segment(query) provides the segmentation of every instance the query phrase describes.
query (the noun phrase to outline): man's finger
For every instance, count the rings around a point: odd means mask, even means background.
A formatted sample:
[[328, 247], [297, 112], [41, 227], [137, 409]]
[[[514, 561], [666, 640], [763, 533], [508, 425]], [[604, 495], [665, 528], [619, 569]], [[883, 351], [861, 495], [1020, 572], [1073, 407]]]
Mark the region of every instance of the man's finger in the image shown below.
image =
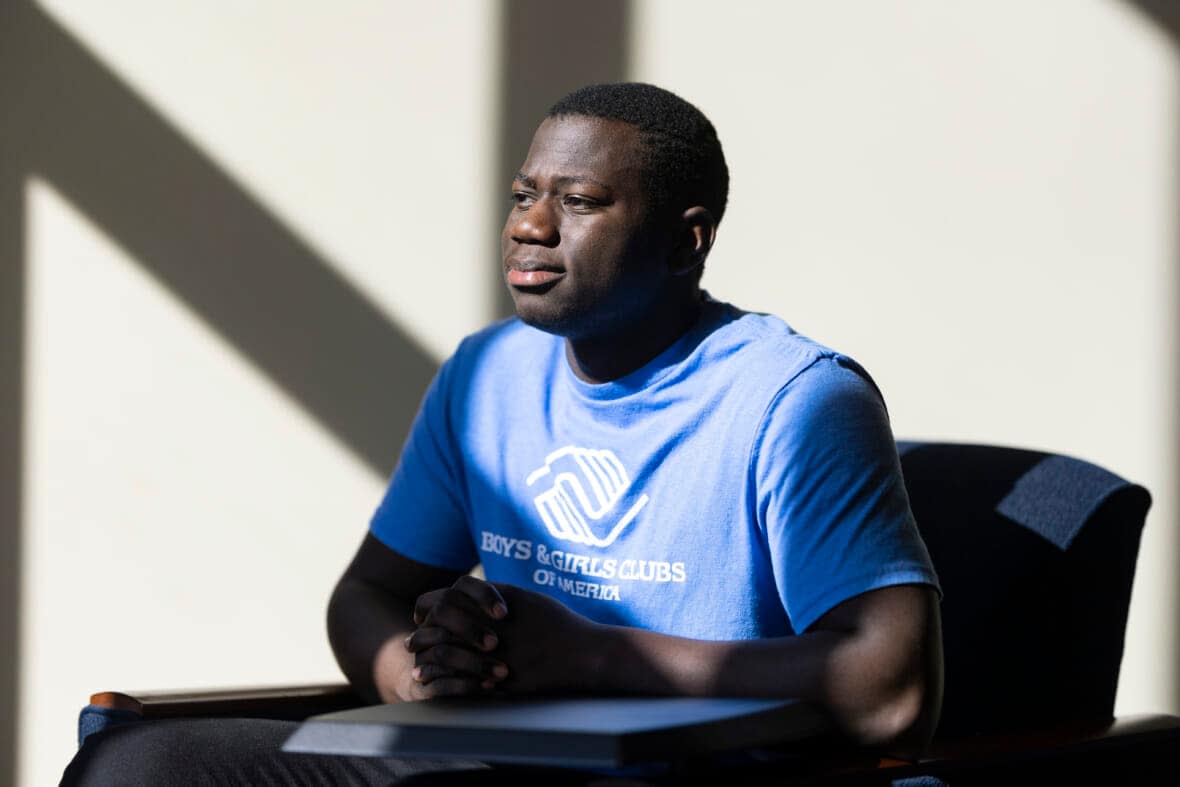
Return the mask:
[[459, 677], [443, 677], [435, 680], [423, 687], [423, 695], [426, 698], [468, 696], [487, 693], [487, 689], [483, 687], [478, 679]]
[[456, 676], [443, 674], [433, 678], [429, 683], [413, 682], [410, 691], [409, 698], [416, 701], [445, 696], [468, 696], [478, 694], [486, 694], [495, 685], [469, 676]]
[[414, 680], [419, 684], [426, 685], [438, 679], [446, 677], [474, 677], [472, 676], [457, 676], [454, 671], [443, 665], [439, 664], [421, 664], [414, 667], [411, 674]]
[[412, 617], [413, 622], [419, 626], [426, 618], [430, 611], [441, 599], [449, 588], [442, 588], [424, 593], [416, 599]]
[[[455, 645], [461, 647], [471, 647], [468, 643], [464, 642], [446, 628], [433, 626], [424, 626], [416, 630], [403, 640], [406, 650], [416, 654], [441, 645]], [[480, 650], [485, 652], [494, 649], [494, 644], [490, 647], [481, 647]]]
[[413, 654], [444, 643], [459, 642], [458, 638], [445, 628], [436, 626], [421, 626], [404, 639], [405, 648]]
[[[454, 586], [430, 591], [421, 595], [416, 599], [412, 617], [415, 624], [422, 625], [431, 620], [431, 616], [437, 614], [440, 609], [451, 608], [445, 615], [451, 624], [460, 626], [454, 632], [469, 637], [473, 633], [466, 630], [468, 626], [459, 615], [464, 615], [474, 621], [481, 620], [487, 624], [494, 623], [494, 618], [481, 607], [480, 602], [461, 586]], [[499, 598], [499, 591], [491, 587], [492, 592]]]
[[415, 679], [422, 680], [426, 678], [433, 679], [440, 675], [438, 668], [442, 668], [449, 674], [454, 674], [499, 680], [507, 676], [508, 672], [506, 665], [496, 660], [487, 658], [482, 654], [457, 645], [443, 644], [425, 650], [415, 654], [415, 668], [421, 668], [415, 675]]
[[493, 623], [469, 596], [457, 589], [449, 588], [439, 597], [422, 622], [421, 627], [440, 627], [449, 631], [457, 640], [474, 648], [485, 650], [493, 650], [497, 645], [499, 640], [496, 632], [490, 627]]
[[473, 599], [479, 607], [486, 615], [494, 620], [504, 619], [508, 612], [507, 606], [501, 594], [492, 584], [469, 575], [463, 575], [453, 584], [452, 588], [463, 593]]
[[508, 669], [505, 665], [499, 664], [492, 669], [490, 674], [482, 675], [457, 674], [440, 665], [423, 665], [414, 669], [413, 673], [415, 685], [420, 688], [444, 678], [458, 678], [472, 681], [479, 684], [481, 688], [492, 689], [507, 677]]

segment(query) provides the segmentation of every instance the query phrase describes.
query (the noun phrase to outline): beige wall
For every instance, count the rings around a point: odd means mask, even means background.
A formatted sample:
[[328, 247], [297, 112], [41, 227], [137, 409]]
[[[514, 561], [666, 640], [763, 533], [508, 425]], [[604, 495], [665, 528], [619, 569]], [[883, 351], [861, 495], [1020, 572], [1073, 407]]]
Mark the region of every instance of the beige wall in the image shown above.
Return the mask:
[[[49, 43], [50, 55], [29, 53], [73, 73], [28, 101], [76, 106], [96, 91], [105, 97], [72, 128], [56, 122], [31, 141], [25, 194], [26, 324], [23, 620], [20, 635], [20, 784], [54, 784], [72, 753], [76, 711], [93, 690], [333, 681], [339, 677], [324, 635], [323, 612], [330, 589], [362, 537], [401, 439], [374, 448], [353, 425], [334, 423], [335, 410], [365, 409], [373, 433], [403, 430], [436, 362], [493, 314], [486, 265], [498, 242], [487, 234], [493, 137], [480, 133], [494, 118], [496, 14], [489, 3], [308, 5], [301, 14], [282, 1], [225, 7], [203, 3], [46, 3], [23, 20]], [[87, 160], [63, 166], [74, 136], [100, 134], [109, 148], [87, 152]], [[331, 370], [334, 355], [356, 370], [352, 380], [297, 377], [304, 363]], [[376, 376], [388, 389], [354, 400], [354, 389]], [[109, 215], [111, 201], [126, 205], [125, 214]], [[95, 62], [110, 70], [109, 78], [93, 76]], [[204, 274], [214, 277], [212, 292], [201, 290]]]
[[[21, 226], [24, 271], [24, 415], [20, 627], [20, 784], [52, 784], [71, 753], [74, 715], [90, 690], [333, 680], [336, 675], [320, 622], [328, 589], [360, 537], [431, 367], [500, 307], [489, 268], [501, 203], [489, 204], [498, 170], [503, 26], [498, 5], [484, 2], [306, 4], [267, 2], [213, 9], [207, 3], [53, 1], [12, 7], [5, 56], [30, 65], [0, 78], [16, 106], [0, 175], [20, 177]], [[1099, 461], [1150, 487], [1157, 498], [1144, 539], [1118, 708], [1179, 711], [1175, 671], [1178, 484], [1176, 339], [1180, 331], [1177, 201], [1180, 64], [1174, 43], [1127, 2], [729, 3], [655, 0], [631, 4], [630, 75], [681, 91], [715, 119], [732, 166], [732, 203], [705, 281], [716, 296], [783, 315], [798, 328], [863, 360], [886, 390], [898, 435], [1006, 443], [1058, 450]]]

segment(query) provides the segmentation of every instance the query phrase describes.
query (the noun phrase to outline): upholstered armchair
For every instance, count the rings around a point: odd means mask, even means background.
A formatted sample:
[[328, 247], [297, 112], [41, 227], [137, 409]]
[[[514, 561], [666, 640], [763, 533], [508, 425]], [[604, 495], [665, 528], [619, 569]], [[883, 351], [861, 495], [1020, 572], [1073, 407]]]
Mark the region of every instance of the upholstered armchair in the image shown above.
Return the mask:
[[[793, 766], [778, 774], [765, 766], [726, 778], [789, 783], [788, 772], [806, 780], [890, 782], [922, 777], [954, 785], [1038, 778], [1045, 774], [1113, 774], [1132, 781], [1174, 761], [1180, 748], [1180, 718], [1158, 715], [1116, 720], [1112, 714], [1140, 534], [1151, 500], [1147, 491], [1094, 464], [1054, 454], [994, 446], [901, 442], [899, 452], [912, 508], [941, 580], [946, 683], [942, 719], [930, 756], [917, 764], [853, 756], [832, 758], [830, 746], [816, 768]], [[296, 719], [360, 704], [360, 699], [343, 684], [282, 689], [170, 694], [99, 692], [81, 715], [80, 738], [112, 723], [180, 716], [244, 716]]]

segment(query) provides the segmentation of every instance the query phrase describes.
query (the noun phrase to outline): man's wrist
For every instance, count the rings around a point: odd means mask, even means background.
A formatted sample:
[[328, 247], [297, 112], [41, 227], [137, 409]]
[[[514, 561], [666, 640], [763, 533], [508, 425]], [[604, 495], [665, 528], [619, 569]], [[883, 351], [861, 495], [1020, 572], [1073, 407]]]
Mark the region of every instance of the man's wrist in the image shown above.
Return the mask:
[[622, 691], [617, 675], [626, 667], [622, 662], [624, 630], [620, 627], [596, 623], [592, 623], [583, 643], [576, 645], [577, 653], [575, 657], [578, 663], [577, 675], [583, 676], [578, 687], [592, 694], [610, 694]]

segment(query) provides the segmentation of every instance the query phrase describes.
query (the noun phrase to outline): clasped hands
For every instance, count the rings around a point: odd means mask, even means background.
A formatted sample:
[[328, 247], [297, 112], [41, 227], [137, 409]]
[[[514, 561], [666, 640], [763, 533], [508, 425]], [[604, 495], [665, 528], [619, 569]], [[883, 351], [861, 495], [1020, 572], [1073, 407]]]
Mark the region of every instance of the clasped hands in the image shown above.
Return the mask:
[[418, 597], [413, 610], [413, 621], [417, 628], [404, 640], [405, 649], [414, 656], [406, 699], [484, 695], [496, 692], [516, 694], [539, 693], [586, 688], [586, 673], [583, 658], [593, 649], [598, 625], [545, 595], [509, 585], [495, 584], [465, 575], [448, 588], [431, 591]]

